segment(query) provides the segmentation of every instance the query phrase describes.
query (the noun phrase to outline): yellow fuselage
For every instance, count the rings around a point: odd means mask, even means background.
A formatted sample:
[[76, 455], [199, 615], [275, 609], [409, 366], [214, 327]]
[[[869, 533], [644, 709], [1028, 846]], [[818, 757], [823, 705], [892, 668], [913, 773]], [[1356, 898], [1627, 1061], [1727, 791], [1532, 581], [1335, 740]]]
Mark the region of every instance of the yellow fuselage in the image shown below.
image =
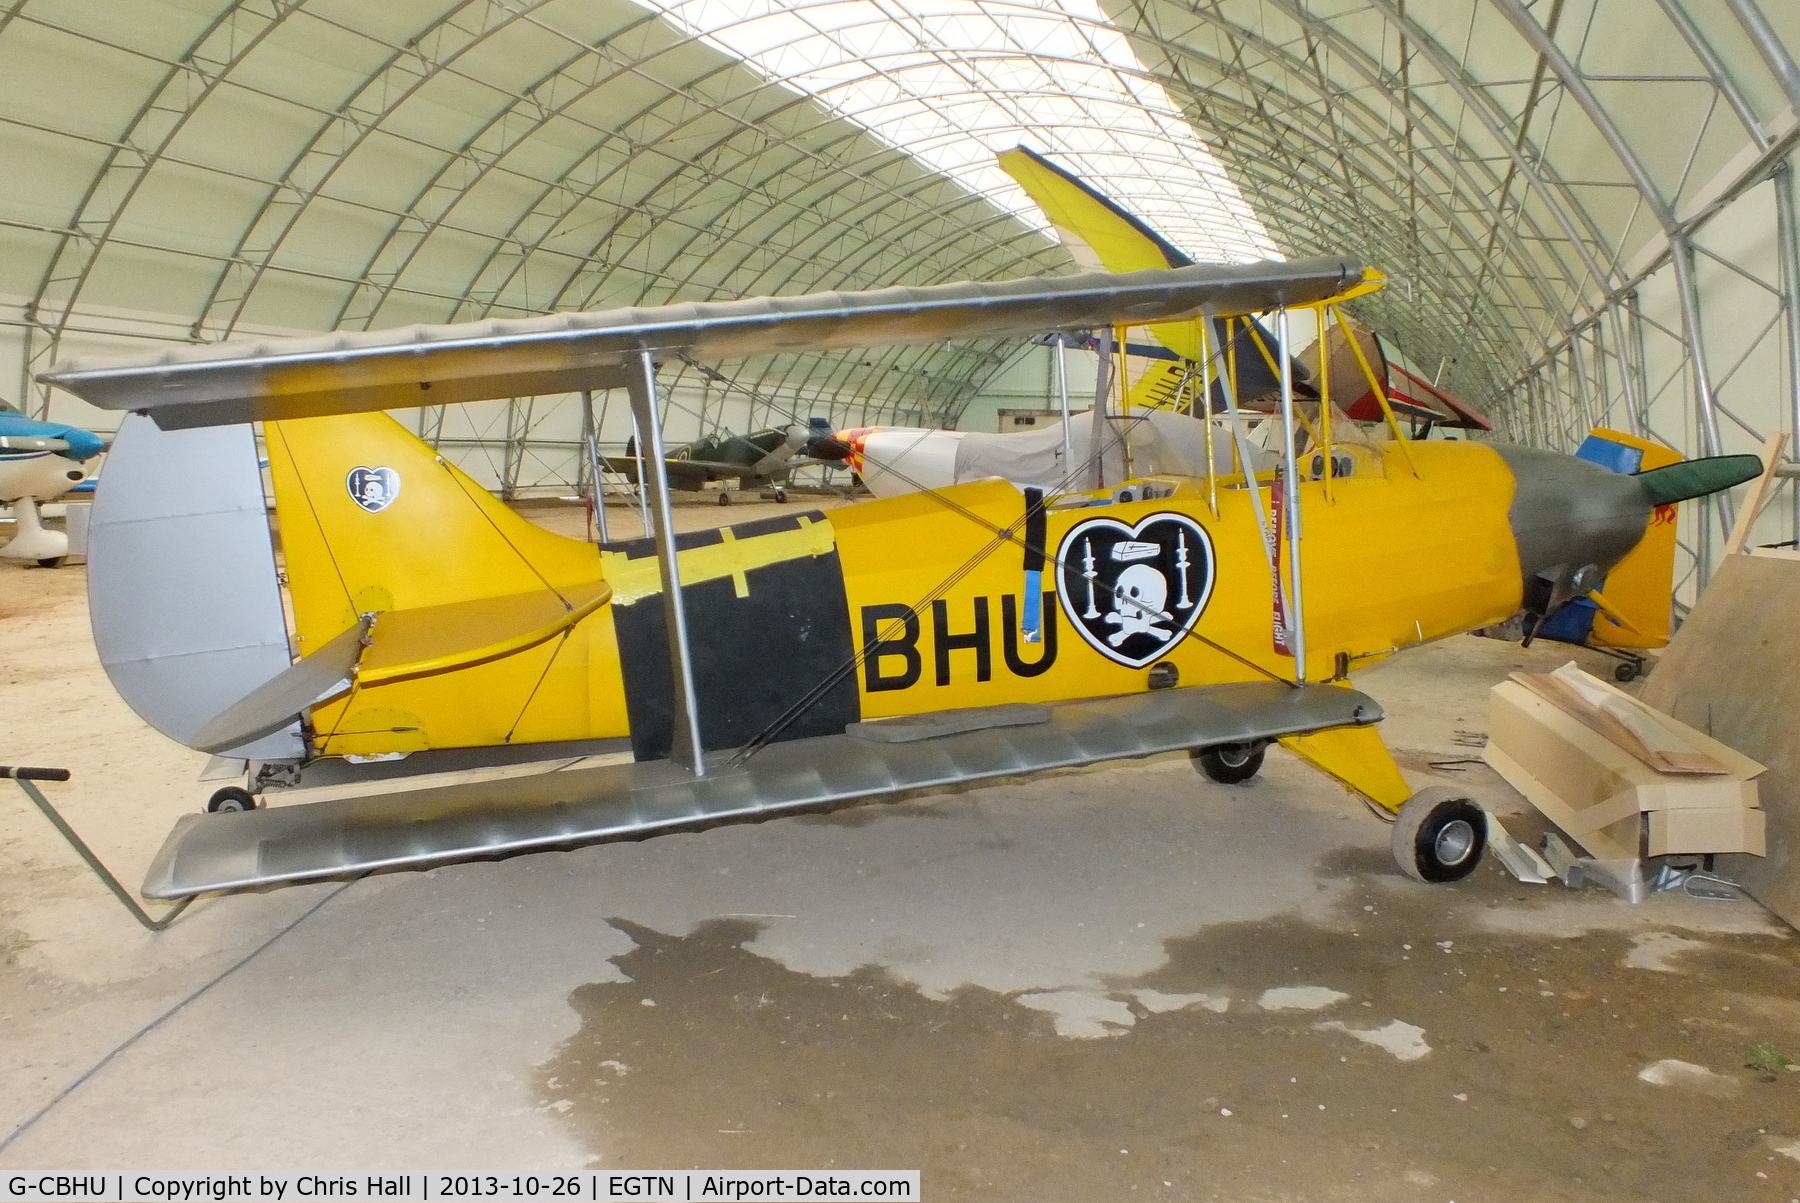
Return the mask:
[[[741, 743], [836, 670], [838, 715], [873, 719], [950, 708], [1131, 693], [1146, 688], [1150, 664], [1173, 663], [1182, 686], [1296, 675], [1295, 659], [1277, 651], [1269, 552], [1249, 489], [1218, 487], [1215, 514], [1206, 481], [1160, 479], [1173, 495], [1125, 504], [1054, 505], [1046, 517], [1041, 634], [1034, 644], [1020, 629], [1026, 610], [1025, 499], [1015, 486], [996, 480], [728, 529], [679, 555], [700, 674], [743, 694], [746, 718], [731, 738]], [[655, 560], [648, 543], [605, 548], [555, 535], [521, 519], [387, 417], [369, 415], [269, 424], [269, 446], [299, 651], [320, 647], [366, 612], [389, 613], [394, 637], [457, 642], [451, 670], [395, 671], [313, 711], [315, 753], [374, 755], [442, 748], [627, 736], [666, 671]], [[1474, 443], [1413, 443], [1409, 463], [1391, 443], [1363, 450], [1355, 476], [1300, 484], [1302, 587], [1306, 680], [1331, 678], [1342, 654], [1358, 665], [1384, 653], [1505, 619], [1520, 607], [1520, 568], [1508, 517], [1515, 481], [1499, 455]], [[1122, 616], [1080, 624], [1080, 613], [1131, 610], [1108, 594], [1059, 599], [1058, 578], [1082, 594], [1090, 583], [1070, 561], [1092, 549], [1077, 528], [1098, 518], [1165, 537], [1180, 528], [1184, 567], [1167, 570], [1164, 634], [1127, 641], [1126, 650], [1155, 649], [1152, 663], [1131, 666], [1101, 648], [1129, 623]], [[574, 605], [603, 581], [612, 600], [541, 640], [508, 615]], [[344, 486], [391, 468], [394, 496], [377, 510]], [[1196, 601], [1204, 583], [1208, 595], [1189, 631], [1176, 600]], [[1151, 555], [1141, 539], [1114, 556]], [[1273, 485], [1258, 488], [1266, 513]]]

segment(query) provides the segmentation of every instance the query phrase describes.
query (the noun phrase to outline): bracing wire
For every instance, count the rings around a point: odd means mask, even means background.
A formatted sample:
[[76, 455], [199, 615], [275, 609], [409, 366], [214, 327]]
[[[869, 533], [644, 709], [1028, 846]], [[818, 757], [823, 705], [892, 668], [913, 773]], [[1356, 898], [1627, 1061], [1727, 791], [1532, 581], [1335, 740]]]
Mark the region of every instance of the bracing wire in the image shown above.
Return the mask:
[[[1024, 515], [1015, 523], [1002, 527], [933, 488], [922, 484], [885, 464], [882, 469], [948, 509], [989, 530], [995, 536], [915, 604], [907, 607], [915, 615], [951, 590], [996, 551], [1010, 543], [1038, 555], [1061, 570], [1069, 565], [1047, 549], [1031, 548], [1016, 533], [1026, 520]], [[860, 644], [854, 652], [736, 751], [727, 763], [736, 768], [746, 763], [866, 662], [868, 653]], [[1190, 630], [1189, 635], [1231, 659], [1272, 680], [1297, 688], [1297, 684], [1198, 632]], [[1047, 494], [1062, 493], [1094, 464], [1097, 454], [1077, 465]], [[887, 639], [904, 630], [905, 619], [896, 619], [880, 634]], [[1118, 601], [1149, 613], [1151, 608], [1135, 599], [1120, 595]], [[1147, 417], [1126, 418], [1130, 428], [1147, 422]]]

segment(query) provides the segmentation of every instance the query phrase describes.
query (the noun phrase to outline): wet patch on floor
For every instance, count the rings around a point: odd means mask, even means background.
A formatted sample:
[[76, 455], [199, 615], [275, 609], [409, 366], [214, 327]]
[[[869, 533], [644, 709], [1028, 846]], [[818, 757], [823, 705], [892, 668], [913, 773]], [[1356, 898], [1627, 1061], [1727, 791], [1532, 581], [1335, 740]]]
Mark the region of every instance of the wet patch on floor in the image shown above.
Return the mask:
[[[718, 919], [678, 936], [615, 920], [637, 945], [615, 961], [630, 981], [584, 986], [570, 998], [582, 1027], [538, 1073], [538, 1106], [568, 1125], [602, 1168], [921, 1168], [931, 1198], [1330, 1200], [1676, 1200], [1701, 1188], [1719, 1198], [1787, 1200], [1799, 1196], [1800, 1074], [1759, 1075], [1745, 1064], [1760, 1043], [1800, 1052], [1800, 1018], [1782, 1003], [1800, 995], [1800, 943], [1777, 935], [1687, 932], [1657, 968], [1627, 966], [1644, 942], [1620, 931], [1564, 939], [1490, 931], [1482, 917], [1495, 907], [1556, 907], [1557, 894], [1523, 895], [1509, 880], [1485, 871], [1452, 890], [1411, 885], [1364, 861], [1359, 875], [1347, 861], [1336, 868], [1354, 880], [1340, 910], [1321, 924], [1285, 917], [1221, 925], [1166, 943], [1167, 962], [1141, 979], [1056, 985], [1014, 997], [968, 986], [935, 1001], [872, 966], [843, 977], [809, 977], [744, 949], [760, 930], [754, 922]], [[1341, 993], [1311, 1010], [1255, 1006], [1266, 992], [1300, 988]]]

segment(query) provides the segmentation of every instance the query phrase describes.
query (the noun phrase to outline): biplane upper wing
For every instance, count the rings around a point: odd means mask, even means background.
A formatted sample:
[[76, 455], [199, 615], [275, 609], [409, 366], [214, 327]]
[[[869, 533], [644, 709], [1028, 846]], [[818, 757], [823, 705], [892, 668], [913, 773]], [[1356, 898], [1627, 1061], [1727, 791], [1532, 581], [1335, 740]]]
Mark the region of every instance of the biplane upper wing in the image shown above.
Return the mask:
[[164, 430], [434, 405], [623, 385], [625, 357], [641, 351], [714, 357], [1028, 334], [1049, 330], [1191, 318], [1205, 310], [1235, 315], [1325, 299], [1363, 282], [1362, 267], [1339, 257], [1108, 273], [686, 304], [286, 339], [250, 339], [172, 348], [119, 361], [73, 360], [39, 377], [102, 408], [145, 412]]

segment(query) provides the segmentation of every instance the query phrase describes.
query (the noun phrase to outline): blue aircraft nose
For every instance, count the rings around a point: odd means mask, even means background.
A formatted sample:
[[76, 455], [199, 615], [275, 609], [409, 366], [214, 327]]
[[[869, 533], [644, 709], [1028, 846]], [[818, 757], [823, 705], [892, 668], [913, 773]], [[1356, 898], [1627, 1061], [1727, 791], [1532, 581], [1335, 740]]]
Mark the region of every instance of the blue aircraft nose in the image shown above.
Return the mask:
[[69, 427], [58, 436], [69, 444], [69, 450], [63, 453], [66, 457], [79, 463], [93, 458], [101, 453], [105, 448], [105, 443], [101, 436], [78, 428]]

